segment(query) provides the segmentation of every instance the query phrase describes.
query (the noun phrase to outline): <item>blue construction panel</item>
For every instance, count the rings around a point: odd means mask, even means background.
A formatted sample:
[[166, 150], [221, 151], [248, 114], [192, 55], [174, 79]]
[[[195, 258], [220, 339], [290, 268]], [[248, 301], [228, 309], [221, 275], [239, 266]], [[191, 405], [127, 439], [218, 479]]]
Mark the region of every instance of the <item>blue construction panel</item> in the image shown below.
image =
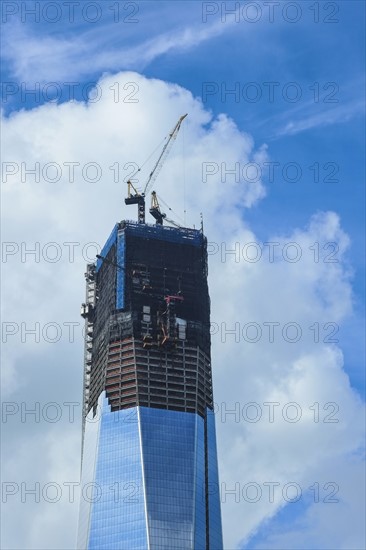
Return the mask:
[[[116, 224], [113, 229], [102, 250], [99, 256], [106, 257], [110, 249], [115, 243], [117, 239], [117, 235], [118, 225]], [[97, 271], [99, 270], [102, 264], [103, 260], [99, 259], [97, 259], [96, 270]]]
[[185, 228], [176, 228], [160, 225], [141, 224], [132, 222], [127, 222], [125, 232], [135, 236], [140, 236], [144, 238], [155, 239], [192, 245], [201, 246], [204, 238], [202, 232], [198, 230]]
[[[101, 256], [105, 258], [113, 245], [117, 243], [116, 261], [117, 265], [116, 274], [116, 309], [124, 309], [125, 305], [125, 282], [126, 234], [148, 239], [153, 239], [197, 246], [201, 246], [204, 240], [203, 234], [198, 230], [184, 228], [180, 229], [157, 225], [141, 224], [129, 221], [118, 231], [119, 224], [115, 225], [100, 254]], [[98, 272], [104, 260], [98, 258], [95, 270]]]
[[117, 239], [117, 264], [116, 287], [116, 309], [124, 309], [125, 305], [125, 232], [119, 232]]

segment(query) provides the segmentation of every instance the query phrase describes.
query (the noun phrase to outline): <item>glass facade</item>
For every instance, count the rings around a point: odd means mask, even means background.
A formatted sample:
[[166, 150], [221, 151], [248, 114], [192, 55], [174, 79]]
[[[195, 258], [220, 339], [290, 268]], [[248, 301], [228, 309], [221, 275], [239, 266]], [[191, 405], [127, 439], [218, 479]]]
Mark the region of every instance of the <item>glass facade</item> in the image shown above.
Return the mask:
[[222, 533], [221, 516], [218, 467], [216, 441], [215, 418], [213, 410], [207, 409], [207, 480], [208, 508], [208, 517], [209, 527], [208, 532], [209, 542], [208, 547], [211, 549], [222, 548]]
[[[143, 458], [146, 492], [146, 503], [148, 523], [150, 548], [173, 550], [181, 550], [189, 548], [193, 548], [195, 508], [195, 474], [196, 466], [195, 453], [198, 439], [203, 440], [203, 419], [196, 414], [142, 407], [140, 413], [141, 423]], [[197, 459], [204, 464], [204, 458], [203, 454]]]
[[[80, 509], [78, 548], [92, 550], [222, 550], [222, 539], [219, 497], [217, 489], [218, 483], [214, 415], [208, 410], [205, 429], [205, 420], [199, 414], [142, 407], [137, 407], [112, 412], [104, 391], [100, 398], [96, 416], [91, 413], [86, 418], [82, 470], [82, 497]], [[209, 511], [207, 515], [207, 492], [209, 496]], [[208, 477], [208, 487], [206, 487], [206, 470]]]

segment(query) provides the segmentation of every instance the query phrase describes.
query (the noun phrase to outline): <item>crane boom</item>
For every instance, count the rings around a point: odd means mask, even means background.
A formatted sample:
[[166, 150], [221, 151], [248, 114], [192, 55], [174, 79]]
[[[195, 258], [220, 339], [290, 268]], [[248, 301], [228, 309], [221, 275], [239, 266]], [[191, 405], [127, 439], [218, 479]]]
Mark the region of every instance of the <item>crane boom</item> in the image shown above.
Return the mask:
[[161, 153], [150, 174], [145, 186], [144, 191], [145, 196], [151, 188], [157, 177], [167, 157], [176, 138], [183, 120], [187, 117], [187, 114], [181, 116], [175, 126], [170, 133], [168, 139], [163, 148]]
[[[187, 117], [187, 114], [181, 116], [169, 135], [160, 155], [151, 171], [142, 193], [138, 192], [130, 180], [127, 182], [128, 186], [128, 195], [124, 203], [128, 205], [133, 204], [138, 204], [138, 223], [145, 223], [145, 199], [146, 193], [150, 190], [158, 175], [167, 157], [176, 138], [183, 120]], [[159, 205], [152, 210], [160, 211]], [[134, 194], [130, 193], [133, 188]]]

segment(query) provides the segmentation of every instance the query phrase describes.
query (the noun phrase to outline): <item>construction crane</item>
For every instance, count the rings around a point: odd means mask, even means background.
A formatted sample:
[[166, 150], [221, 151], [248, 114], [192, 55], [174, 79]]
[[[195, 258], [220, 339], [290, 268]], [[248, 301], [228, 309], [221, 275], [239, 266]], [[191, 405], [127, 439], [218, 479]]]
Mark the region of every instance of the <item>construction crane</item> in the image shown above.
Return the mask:
[[153, 191], [151, 195], [151, 206], [149, 211], [152, 216], [156, 219], [156, 224], [162, 225], [163, 224], [163, 220], [166, 218], [166, 214], [162, 213], [160, 209], [160, 205], [155, 191]]
[[162, 212], [161, 211], [160, 206], [157, 195], [155, 191], [153, 191], [151, 195], [151, 207], [149, 211], [152, 216], [156, 219], [156, 224], [162, 225], [164, 220], [169, 223], [178, 228], [182, 227], [173, 220], [168, 218], [167, 218], [166, 214]]
[[[160, 155], [150, 173], [142, 193], [140, 194], [129, 179], [127, 183], [128, 187], [128, 195], [125, 199], [125, 205], [138, 204], [138, 223], [145, 223], [145, 196], [151, 188], [157, 177], [167, 157], [176, 138], [183, 120], [187, 117], [187, 114], [181, 116], [169, 135]], [[152, 193], [152, 204], [150, 210], [150, 212], [157, 221], [158, 224], [162, 224], [165, 215], [160, 212], [160, 209], [155, 192]], [[133, 194], [131, 191], [132, 188]]]

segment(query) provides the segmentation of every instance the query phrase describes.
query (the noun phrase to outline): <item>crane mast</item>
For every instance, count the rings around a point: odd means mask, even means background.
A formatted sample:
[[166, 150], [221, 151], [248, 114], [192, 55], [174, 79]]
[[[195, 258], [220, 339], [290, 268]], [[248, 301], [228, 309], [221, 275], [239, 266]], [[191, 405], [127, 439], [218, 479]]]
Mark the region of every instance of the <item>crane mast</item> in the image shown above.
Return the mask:
[[[186, 118], [187, 114], [181, 116], [176, 124], [170, 133], [168, 138], [151, 172], [150, 173], [142, 193], [138, 192], [130, 180], [127, 182], [128, 188], [128, 195], [125, 201], [125, 205], [138, 204], [138, 223], [145, 223], [145, 199], [146, 193], [150, 190], [158, 175], [169, 153], [176, 138], [183, 120]], [[134, 193], [130, 192], [132, 188]], [[150, 210], [151, 213], [152, 207]], [[159, 208], [158, 203], [157, 206]]]

